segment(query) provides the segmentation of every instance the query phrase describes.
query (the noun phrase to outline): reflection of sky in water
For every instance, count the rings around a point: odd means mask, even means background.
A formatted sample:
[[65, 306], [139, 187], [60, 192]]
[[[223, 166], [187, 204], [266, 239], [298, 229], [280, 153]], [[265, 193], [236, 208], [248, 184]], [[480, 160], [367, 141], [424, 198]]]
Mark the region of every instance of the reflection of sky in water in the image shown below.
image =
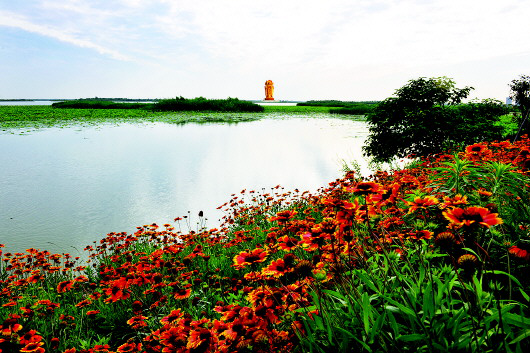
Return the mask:
[[173, 218], [202, 210], [209, 219], [207, 226], [214, 227], [222, 214], [215, 208], [230, 199], [230, 195], [244, 189], [261, 191], [279, 184], [287, 189], [314, 190], [341, 176], [341, 159], [350, 160], [355, 156], [360, 156], [362, 143], [366, 135], [366, 128], [363, 122], [333, 119], [298, 119], [280, 120], [268, 119], [235, 125], [221, 124], [203, 125], [189, 124], [177, 126], [158, 123], [146, 125], [101, 126], [93, 128], [46, 129], [27, 136], [0, 134], [0, 243], [7, 244], [7, 250], [17, 251], [32, 247], [57, 251], [72, 251], [71, 246], [81, 249], [110, 232], [133, 232], [136, 226], [155, 222], [159, 224], [172, 223]]

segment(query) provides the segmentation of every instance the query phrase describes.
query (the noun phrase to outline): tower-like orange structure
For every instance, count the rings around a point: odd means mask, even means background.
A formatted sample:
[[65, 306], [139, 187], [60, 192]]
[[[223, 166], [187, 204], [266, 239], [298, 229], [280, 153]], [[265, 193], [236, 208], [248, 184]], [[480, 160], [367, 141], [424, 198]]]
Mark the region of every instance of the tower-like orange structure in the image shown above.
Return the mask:
[[272, 81], [273, 80], [267, 80], [265, 83], [265, 100], [274, 100], [273, 96], [274, 90], [274, 85]]

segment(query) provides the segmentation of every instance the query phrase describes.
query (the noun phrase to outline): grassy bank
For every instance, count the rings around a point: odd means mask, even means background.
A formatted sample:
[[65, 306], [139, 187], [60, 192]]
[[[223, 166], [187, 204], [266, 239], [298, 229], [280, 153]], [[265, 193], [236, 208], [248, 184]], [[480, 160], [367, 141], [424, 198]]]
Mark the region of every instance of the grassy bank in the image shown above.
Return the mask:
[[526, 139], [516, 143], [498, 142], [476, 144], [457, 152], [421, 159], [405, 170], [377, 173], [369, 180], [363, 180], [352, 171], [315, 193], [284, 192], [280, 186], [265, 193], [245, 190], [220, 207], [227, 213], [220, 228], [189, 230], [195, 220], [177, 218], [174, 224], [141, 226], [135, 234], [113, 233], [88, 248], [92, 263], [81, 266], [67, 254], [52, 254], [32, 248], [21, 254], [3, 254], [0, 263], [0, 321], [2, 328], [0, 347], [3, 351], [90, 352], [397, 352], [522, 352], [530, 350], [530, 323], [529, 314], [530, 208], [529, 195], [530, 141]]

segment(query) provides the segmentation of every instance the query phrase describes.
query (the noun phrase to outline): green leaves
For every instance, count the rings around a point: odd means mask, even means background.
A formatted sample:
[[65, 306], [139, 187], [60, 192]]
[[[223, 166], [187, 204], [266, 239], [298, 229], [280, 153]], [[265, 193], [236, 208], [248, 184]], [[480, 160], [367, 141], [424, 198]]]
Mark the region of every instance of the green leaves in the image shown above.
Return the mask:
[[378, 162], [390, 162], [394, 157], [401, 158], [416, 155], [424, 156], [437, 153], [460, 144], [469, 144], [485, 140], [493, 140], [501, 137], [502, 127], [494, 124], [507, 112], [507, 108], [499, 102], [488, 100], [478, 103], [461, 104], [462, 100], [467, 97], [472, 88], [468, 87], [459, 89], [455, 87], [454, 81], [445, 77], [433, 78], [420, 78], [410, 81], [395, 92], [396, 97], [390, 97], [381, 102], [367, 117], [370, 133], [367, 143], [363, 148], [364, 153], [371, 156]]

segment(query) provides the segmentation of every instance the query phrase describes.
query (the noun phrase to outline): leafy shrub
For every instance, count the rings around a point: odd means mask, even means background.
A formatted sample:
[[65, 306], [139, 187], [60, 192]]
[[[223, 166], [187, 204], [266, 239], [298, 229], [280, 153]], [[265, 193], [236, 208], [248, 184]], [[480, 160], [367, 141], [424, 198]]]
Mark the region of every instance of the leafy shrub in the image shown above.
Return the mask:
[[468, 144], [485, 140], [489, 141], [501, 138], [503, 129], [499, 125], [500, 117], [508, 112], [505, 105], [497, 101], [487, 100], [479, 103], [461, 104], [462, 100], [470, 93], [472, 87], [457, 88], [451, 79], [443, 78], [421, 78], [409, 81], [406, 85], [396, 91], [396, 97], [387, 98], [376, 107], [367, 117], [370, 133], [369, 137], [363, 151], [379, 162], [387, 162], [396, 157], [401, 158], [413, 155], [426, 155], [441, 152], [459, 145]]

